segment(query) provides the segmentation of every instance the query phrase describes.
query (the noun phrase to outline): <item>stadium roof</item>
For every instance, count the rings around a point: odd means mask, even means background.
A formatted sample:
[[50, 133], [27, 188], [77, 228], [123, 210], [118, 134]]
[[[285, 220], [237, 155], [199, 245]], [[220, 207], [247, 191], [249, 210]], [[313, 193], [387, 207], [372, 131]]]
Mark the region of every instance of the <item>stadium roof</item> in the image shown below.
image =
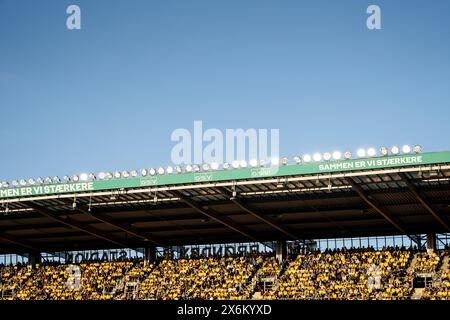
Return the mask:
[[214, 243], [329, 238], [405, 234], [439, 233], [450, 231], [450, 152], [428, 153], [323, 162], [317, 162], [269, 167], [248, 168], [107, 180], [14, 188], [0, 188], [0, 253], [17, 253], [35, 251], [51, 252], [57, 251], [125, 247], [138, 248], [152, 244], [160, 246]]

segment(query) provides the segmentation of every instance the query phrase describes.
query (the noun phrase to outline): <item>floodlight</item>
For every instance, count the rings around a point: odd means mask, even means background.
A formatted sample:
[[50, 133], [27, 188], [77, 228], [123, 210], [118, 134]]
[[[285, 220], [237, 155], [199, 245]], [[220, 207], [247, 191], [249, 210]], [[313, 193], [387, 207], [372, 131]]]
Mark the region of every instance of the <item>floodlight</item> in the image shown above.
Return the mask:
[[157, 171], [158, 175], [164, 175], [165, 171], [166, 170], [162, 167], [159, 167]]
[[374, 148], [369, 148], [367, 151], [367, 155], [370, 157], [372, 157], [376, 156], [376, 149]]
[[105, 176], [106, 179], [112, 179], [113, 178], [113, 174], [111, 172], [107, 172]]
[[214, 170], [218, 170], [219, 168], [219, 164], [216, 162], [212, 162], [211, 165], [211, 169]]
[[178, 164], [175, 168], [176, 172], [178, 173], [182, 173], [182, 167], [179, 165]]
[[138, 175], [138, 174], [137, 170], [132, 170], [130, 173], [131, 177], [137, 177]]
[[174, 170], [172, 166], [168, 166], [166, 169], [166, 172], [169, 174], [173, 174]]
[[[54, 178], [53, 176], [53, 183], [60, 183], [61, 181], [60, 177], [59, 176], [55, 176]], [[52, 181], [48, 182], [51, 183], [51, 182]]]
[[313, 160], [317, 162], [322, 160], [322, 155], [319, 153], [315, 153], [313, 156]]
[[121, 176], [121, 172], [117, 170], [114, 172], [114, 178], [119, 179]]
[[196, 164], [195, 163], [192, 167], [194, 172], [199, 172], [200, 170], [200, 166]]
[[96, 175], [92, 173], [91, 173], [88, 175], [88, 179], [92, 181], [96, 180]]
[[288, 157], [283, 157], [281, 160], [282, 165], [286, 165], [290, 162], [289, 161]]
[[153, 176], [156, 174], [156, 169], [152, 168], [149, 169], [149, 173], [152, 177]]
[[42, 177], [38, 177], [36, 180], [37, 183], [42, 185], [43, 183], [44, 185], [45, 181]]
[[71, 179], [70, 176], [66, 176], [68, 175], [64, 176], [64, 178], [63, 178], [65, 182], [70, 182]]
[[226, 161], [223, 165], [223, 169], [224, 169], [226, 170], [230, 168], [230, 164], [227, 162]]
[[331, 153], [327, 152], [323, 154], [323, 159], [326, 161], [330, 161], [332, 157]]
[[7, 181], [3, 181], [1, 184], [2, 187], [5, 188], [9, 187], [9, 183]]
[[256, 159], [252, 159], [249, 161], [249, 165], [252, 167], [257, 167], [258, 165], [258, 160]]
[[398, 146], [393, 146], [391, 149], [391, 153], [395, 155], [399, 154], [400, 151]]
[[130, 177], [130, 173], [126, 170], [122, 172], [122, 177], [125, 178], [129, 178]]
[[80, 174], [80, 177], [79, 177], [81, 181], [87, 181], [89, 177], [88, 174], [84, 173]]
[[350, 151], [346, 151], [344, 154], [344, 158], [347, 160], [352, 158], [352, 153]]
[[73, 177], [73, 181], [76, 182], [78, 182], [80, 179], [78, 175], [74, 175]]
[[240, 165], [242, 168], [246, 168], [247, 166], [248, 165], [246, 160], [242, 160], [240, 163]]
[[259, 162], [260, 167], [264, 167], [266, 164], [266, 160], [265, 159], [261, 159]]
[[13, 186], [15, 187], [19, 186], [19, 182], [17, 180], [13, 180], [12, 183]]
[[341, 152], [339, 151], [334, 151], [332, 155], [332, 158], [335, 160], [340, 160], [342, 156]]
[[210, 165], [206, 163], [202, 165], [203, 172], [204, 171], [209, 171], [210, 167]]
[[102, 180], [106, 178], [106, 173], [105, 172], [101, 172], [97, 175], [100, 177], [98, 178]]
[[25, 179], [21, 179], [20, 178], [19, 183], [21, 186], [26, 186], [27, 183]]
[[388, 148], [386, 147], [381, 147], [380, 150], [380, 152], [382, 156], [387, 156], [389, 152]]
[[144, 168], [142, 169], [141, 170], [141, 176], [145, 177], [146, 176], [148, 175], [148, 170]]
[[312, 158], [309, 154], [305, 154], [303, 157], [303, 161], [306, 163], [311, 162]]
[[366, 155], [366, 150], [361, 148], [357, 150], [357, 156], [360, 157], [365, 157]]
[[28, 184], [31, 185], [35, 185], [36, 183], [35, 179], [31, 178], [28, 180]]
[[412, 147], [408, 145], [404, 145], [403, 147], [402, 145], [402, 153], [408, 154], [406, 153], [411, 153], [412, 148], [410, 148]]
[[271, 165], [274, 166], [278, 166], [279, 164], [279, 158], [275, 157], [272, 157], [271, 160]]
[[302, 160], [303, 159], [299, 156], [294, 156], [293, 161], [297, 164], [301, 164]]
[[416, 145], [413, 147], [413, 151], [416, 153], [418, 153], [422, 152], [422, 147], [420, 145]]

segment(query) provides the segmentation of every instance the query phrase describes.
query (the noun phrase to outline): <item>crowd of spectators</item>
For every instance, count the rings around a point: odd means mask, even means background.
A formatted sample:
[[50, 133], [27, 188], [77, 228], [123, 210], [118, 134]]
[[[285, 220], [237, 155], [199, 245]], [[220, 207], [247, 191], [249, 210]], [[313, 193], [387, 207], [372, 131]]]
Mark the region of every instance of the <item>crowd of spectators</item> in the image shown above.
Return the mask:
[[[286, 261], [280, 264], [276, 258], [270, 255], [252, 254], [241, 256], [185, 258], [177, 259], [166, 257], [154, 264], [146, 265], [142, 260], [126, 261], [81, 263], [76, 265], [51, 264], [0, 266], [0, 299], [47, 299], [66, 300], [129, 299], [252, 299], [256, 291], [264, 291], [262, 297], [270, 299], [409, 299], [412, 294], [412, 278], [419, 272], [437, 272], [444, 253], [420, 253], [402, 248], [391, 248], [377, 251], [370, 249], [348, 249], [304, 252], [288, 257]], [[439, 281], [425, 289], [423, 295], [424, 299], [450, 299], [450, 274], [447, 268], [439, 272]], [[274, 281], [270, 287], [262, 287], [255, 279]]]

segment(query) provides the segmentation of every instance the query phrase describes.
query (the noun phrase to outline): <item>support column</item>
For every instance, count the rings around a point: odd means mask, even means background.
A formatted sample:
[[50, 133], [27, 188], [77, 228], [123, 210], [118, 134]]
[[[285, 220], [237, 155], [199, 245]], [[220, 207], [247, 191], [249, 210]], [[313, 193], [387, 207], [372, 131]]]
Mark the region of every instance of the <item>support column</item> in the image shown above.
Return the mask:
[[275, 242], [276, 258], [277, 259], [279, 263], [281, 263], [285, 260], [287, 253], [287, 245], [286, 240], [280, 240]]
[[152, 245], [147, 247], [144, 250], [144, 265], [147, 266], [152, 263], [156, 261], [156, 247]]
[[30, 252], [32, 253], [28, 253], [28, 264], [35, 266], [37, 264], [41, 263], [41, 254], [38, 252]]
[[436, 249], [436, 234], [427, 234], [427, 251], [433, 251], [433, 253]]

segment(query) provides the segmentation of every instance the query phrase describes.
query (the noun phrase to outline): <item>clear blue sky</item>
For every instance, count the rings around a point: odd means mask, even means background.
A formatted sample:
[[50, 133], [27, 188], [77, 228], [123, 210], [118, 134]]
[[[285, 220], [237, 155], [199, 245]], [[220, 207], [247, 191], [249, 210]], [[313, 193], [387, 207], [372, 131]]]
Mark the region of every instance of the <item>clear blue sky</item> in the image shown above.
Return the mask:
[[[450, 1], [363, 1], [187, 0], [133, 1], [118, 0], [72, 1], [50, 0], [42, 1], [0, 0], [0, 180], [157, 166], [169, 164], [171, 147], [170, 134], [176, 128], [192, 128], [194, 120], [203, 120], [205, 128], [280, 128], [281, 155], [290, 155], [396, 144], [422, 144], [427, 151], [450, 150]], [[378, 4], [382, 11], [382, 31], [369, 31], [366, 27], [366, 9], [369, 4]], [[82, 13], [82, 29], [74, 32], [66, 29], [66, 7], [71, 4], [80, 5]]]

